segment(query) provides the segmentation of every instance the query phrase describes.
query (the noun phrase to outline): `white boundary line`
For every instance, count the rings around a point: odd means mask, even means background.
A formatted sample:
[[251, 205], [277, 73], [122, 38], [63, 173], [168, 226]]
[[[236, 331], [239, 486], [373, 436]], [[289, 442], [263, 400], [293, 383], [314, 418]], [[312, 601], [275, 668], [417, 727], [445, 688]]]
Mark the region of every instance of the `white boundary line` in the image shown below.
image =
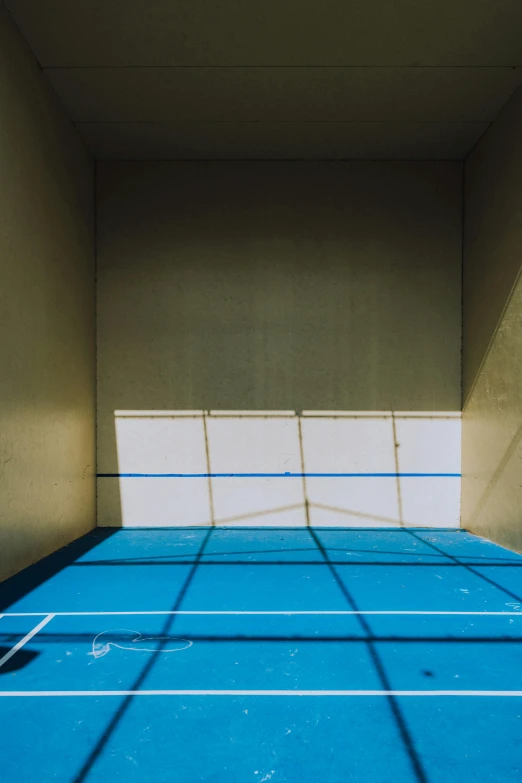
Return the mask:
[[115, 697], [138, 696], [201, 696], [294, 697], [429, 697], [522, 697], [522, 691], [510, 690], [506, 691], [452, 690], [435, 690], [431, 691], [409, 690], [144, 690], [86, 691], [79, 690], [75, 691], [0, 691], [0, 697]]
[[46, 616], [50, 618], [55, 617], [108, 616], [168, 615], [239, 616], [305, 616], [309, 615], [318, 616], [382, 615], [417, 616], [522, 616], [522, 610], [514, 611], [433, 611], [411, 610], [336, 610], [328, 611], [314, 610], [304, 611], [300, 610], [276, 611], [238, 611], [234, 610], [212, 611], [185, 611], [181, 610], [171, 611], [137, 611], [87, 611], [55, 612], [51, 614], [44, 612], [5, 612], [0, 617], [33, 617]]
[[16, 644], [0, 659], [0, 668], [12, 657], [33, 637], [48, 623], [52, 620], [55, 615], [53, 614], [49, 614], [37, 625]]
[[[503, 691], [457, 690], [432, 690], [428, 691], [412, 690], [238, 690], [192, 690], [188, 689], [144, 690], [86, 691], [0, 691], [0, 698], [47, 697], [115, 697], [138, 696], [222, 696], [321, 697], [522, 697], [522, 691], [518, 690]], [[369, 612], [355, 611], [305, 612], [140, 612], [135, 614], [277, 614], [281, 615], [294, 614], [338, 614], [342, 615], [365, 614], [382, 614], [485, 615], [496, 616], [522, 614], [518, 612], [405, 612], [401, 611]], [[130, 613], [96, 612], [98, 613], [57, 613], [49, 614], [0, 659], [0, 667], [5, 663], [46, 625], [56, 616], [71, 616], [127, 614], [134, 614]], [[35, 613], [5, 613], [0, 615], [0, 619], [5, 616], [41, 616]]]

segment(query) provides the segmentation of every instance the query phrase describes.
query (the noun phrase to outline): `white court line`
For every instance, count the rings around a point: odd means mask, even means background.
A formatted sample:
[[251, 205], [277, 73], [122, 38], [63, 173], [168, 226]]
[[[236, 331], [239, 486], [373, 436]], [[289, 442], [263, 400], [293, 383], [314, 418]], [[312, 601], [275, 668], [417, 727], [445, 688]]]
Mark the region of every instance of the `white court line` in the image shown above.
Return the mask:
[[506, 691], [454, 690], [421, 691], [417, 690], [144, 690], [84, 691], [0, 691], [0, 697], [107, 697], [148, 696], [228, 696], [309, 697], [455, 697], [522, 697], [522, 691], [510, 690]]
[[13, 656], [51, 620], [56, 615], [52, 614], [49, 614], [37, 625], [0, 659], [0, 667], [3, 665]]
[[327, 611], [315, 610], [305, 611], [301, 610], [297, 611], [241, 611], [232, 610], [214, 611], [186, 611], [182, 610], [170, 611], [143, 611], [137, 610], [135, 611], [99, 611], [55, 612], [51, 615], [46, 612], [19, 612], [5, 613], [1, 616], [9, 617], [42, 616], [47, 615], [51, 617], [102, 616], [172, 615], [235, 616], [254, 616], [261, 615], [288, 616], [317, 615], [321, 616], [350, 615], [375, 615], [462, 616], [522, 616], [522, 610], [516, 611], [433, 611], [411, 610], [337, 610]]

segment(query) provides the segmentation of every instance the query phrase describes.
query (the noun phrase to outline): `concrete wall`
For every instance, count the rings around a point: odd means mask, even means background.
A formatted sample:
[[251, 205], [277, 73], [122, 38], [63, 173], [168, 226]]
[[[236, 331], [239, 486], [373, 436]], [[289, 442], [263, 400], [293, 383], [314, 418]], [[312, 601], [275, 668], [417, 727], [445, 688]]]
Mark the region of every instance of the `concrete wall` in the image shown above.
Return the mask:
[[522, 550], [522, 283], [521, 275], [522, 249], [522, 92], [520, 89], [503, 110], [497, 120], [466, 162], [465, 177], [465, 225], [463, 337], [464, 377], [463, 438], [463, 481], [462, 514], [463, 524], [471, 530], [515, 549]]
[[[436, 476], [397, 478], [394, 473], [460, 473], [460, 379], [461, 165], [450, 163], [163, 163], [99, 164], [98, 177], [98, 471], [103, 474], [142, 473], [241, 473], [241, 479], [100, 477], [98, 488], [99, 525], [268, 524], [386, 525], [391, 524], [453, 526], [459, 523], [459, 479]], [[297, 479], [292, 473], [365, 473], [363, 477]], [[366, 477], [367, 473], [390, 473], [388, 477]]]
[[95, 381], [93, 183], [93, 163], [58, 106], [55, 97], [3, 6], [0, 10], [0, 223], [0, 579], [5, 578], [92, 528], [95, 523], [94, 385]]

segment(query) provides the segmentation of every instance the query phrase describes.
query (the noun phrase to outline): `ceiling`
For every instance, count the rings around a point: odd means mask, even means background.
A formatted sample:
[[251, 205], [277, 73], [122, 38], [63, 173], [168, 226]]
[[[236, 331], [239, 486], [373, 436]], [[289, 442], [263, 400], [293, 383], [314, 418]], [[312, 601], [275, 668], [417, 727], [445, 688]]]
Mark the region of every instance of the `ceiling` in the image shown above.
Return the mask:
[[466, 156], [522, 81], [522, 0], [264, 0], [263, 4], [245, 0], [8, 0], [6, 5], [86, 143], [98, 159], [459, 159]]

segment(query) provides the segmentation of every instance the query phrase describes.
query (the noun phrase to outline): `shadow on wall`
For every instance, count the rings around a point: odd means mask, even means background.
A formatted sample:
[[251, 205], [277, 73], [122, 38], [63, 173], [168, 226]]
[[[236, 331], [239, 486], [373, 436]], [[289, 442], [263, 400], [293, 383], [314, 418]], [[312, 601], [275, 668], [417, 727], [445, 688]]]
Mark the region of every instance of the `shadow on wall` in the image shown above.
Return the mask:
[[98, 525], [103, 526], [163, 527], [192, 525], [378, 527], [397, 526], [458, 527], [460, 523], [460, 413], [415, 412], [213, 411], [128, 411], [115, 411], [117, 467], [113, 472], [98, 474]]

